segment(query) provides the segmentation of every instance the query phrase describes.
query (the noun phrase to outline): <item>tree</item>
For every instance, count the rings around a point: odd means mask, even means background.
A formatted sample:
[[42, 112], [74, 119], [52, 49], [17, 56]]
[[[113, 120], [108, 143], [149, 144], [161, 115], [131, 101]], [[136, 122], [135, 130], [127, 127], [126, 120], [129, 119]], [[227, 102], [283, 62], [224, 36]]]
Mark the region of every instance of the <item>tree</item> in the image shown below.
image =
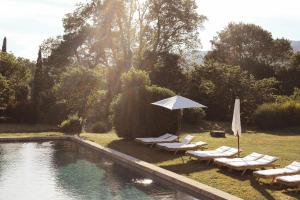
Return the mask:
[[247, 72], [243, 71], [239, 68], [241, 67], [215, 63], [205, 63], [204, 65], [196, 66], [194, 70], [189, 73], [189, 83], [186, 88], [185, 95], [202, 103], [209, 108], [206, 110], [208, 119], [215, 120], [231, 120], [234, 100], [238, 96], [241, 100], [242, 105], [241, 110], [242, 116], [244, 119], [249, 120], [257, 106], [264, 102], [272, 101], [274, 92], [276, 92], [275, 87], [277, 82], [274, 78], [264, 79], [256, 81], [253, 76]]
[[272, 77], [277, 69], [285, 65], [292, 53], [292, 49], [289, 41], [285, 39], [273, 39], [271, 33], [254, 24], [235, 23], [231, 23], [223, 30], [211, 41], [213, 50], [206, 56], [205, 60], [212, 60], [231, 65], [239, 65], [244, 70], [248, 71], [253, 74], [256, 78], [261, 79], [267, 77]]
[[7, 41], [6, 37], [4, 37], [2, 47], [2, 52], [6, 53], [7, 51]]
[[182, 61], [180, 56], [179, 55], [166, 52], [156, 53], [151, 52], [147, 52], [142, 62], [141, 68], [147, 70], [151, 79], [151, 82], [156, 85], [162, 86], [177, 92], [178, 93], [182, 92], [182, 90], [184, 86], [185, 79], [186, 79], [184, 74], [183, 71]]
[[43, 89], [43, 65], [41, 49], [39, 49], [38, 56], [36, 63], [35, 71], [33, 80], [32, 89], [32, 94], [31, 99], [32, 97], [32, 102], [36, 109], [35, 113], [37, 118], [38, 118], [38, 113], [40, 108], [41, 100], [40, 96]]
[[149, 76], [146, 71], [143, 71], [132, 67], [128, 72], [123, 74], [121, 80], [122, 90], [120, 94], [115, 97], [111, 104], [112, 114], [112, 120], [118, 136], [129, 139], [133, 139], [137, 137], [141, 137], [158, 136], [166, 132], [176, 133], [178, 127], [178, 123], [179, 111], [171, 111], [151, 105], [151, 103], [162, 99], [170, 97], [175, 95], [175, 93], [168, 89], [155, 86], [151, 86], [151, 82]]
[[300, 52], [297, 52], [291, 56], [288, 65], [286, 65], [289, 67], [282, 68], [276, 72], [276, 78], [281, 82], [280, 87], [280, 93], [283, 95], [291, 95], [293, 92], [295, 87], [300, 87]]
[[194, 47], [199, 44], [198, 29], [202, 25], [206, 18], [202, 15], [198, 15], [196, 4], [194, 0], [185, 1], [177, 0], [176, 1], [132, 0], [127, 1], [123, 0], [91, 0], [85, 4], [79, 4], [75, 11], [66, 15], [63, 20], [65, 32], [62, 43], [51, 52], [56, 56], [50, 56], [49, 63], [54, 58], [62, 58], [63, 62], [57, 63], [65, 63], [74, 61], [82, 65], [93, 67], [100, 64], [104, 66], [116, 66], [125, 70], [134, 65], [138, 65], [142, 59], [146, 51], [159, 52], [163, 52], [167, 51], [174, 52], [179, 52], [187, 47]]
[[7, 88], [2, 90], [6, 94], [4, 100], [6, 101], [2, 101], [3, 105], [13, 104], [19, 101], [27, 100], [28, 96], [28, 91], [29, 85], [31, 78], [31, 70], [33, 67], [33, 63], [26, 59], [16, 57], [12, 54], [8, 53], [0, 52], [0, 68], [1, 82], [2, 88]]
[[77, 114], [85, 121], [89, 113], [88, 113], [95, 103], [96, 99], [93, 97], [97, 96], [98, 91], [106, 89], [106, 85], [104, 77], [105, 77], [105, 72], [102, 68], [89, 69], [85, 67], [81, 66], [76, 66], [62, 74], [60, 82], [55, 85], [55, 92], [57, 101], [66, 103], [70, 115], [71, 114]]

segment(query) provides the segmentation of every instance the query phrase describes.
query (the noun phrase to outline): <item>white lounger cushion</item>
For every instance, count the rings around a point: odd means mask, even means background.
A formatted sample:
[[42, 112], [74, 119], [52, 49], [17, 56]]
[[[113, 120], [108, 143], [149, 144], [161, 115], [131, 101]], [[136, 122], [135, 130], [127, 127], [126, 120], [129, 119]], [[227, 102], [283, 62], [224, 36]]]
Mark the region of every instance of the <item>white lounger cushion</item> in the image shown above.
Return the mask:
[[300, 163], [298, 162], [294, 162], [289, 165], [283, 168], [273, 169], [263, 170], [255, 171], [254, 173], [259, 175], [268, 176], [272, 176], [279, 175], [287, 173], [295, 173], [300, 172]]
[[255, 166], [262, 166], [267, 165], [272, 163], [278, 159], [279, 158], [267, 155], [264, 155], [263, 157], [253, 161], [242, 161], [232, 162], [228, 162], [227, 164], [234, 167], [246, 167], [250, 166], [248, 167]]
[[165, 138], [160, 138], [162, 137], [156, 138], [136, 138], [137, 141], [140, 141], [146, 143], [154, 143], [167, 142], [171, 142], [179, 138], [175, 135], [173, 135], [169, 134], [169, 136]]
[[276, 179], [277, 180], [281, 180], [285, 182], [293, 183], [296, 182], [294, 183], [299, 182], [300, 182], [300, 174], [298, 175], [285, 176], [281, 176]]
[[136, 140], [145, 141], [149, 141], [161, 139], [165, 139], [171, 136], [174, 136], [171, 134], [168, 133], [164, 134], [158, 137], [154, 137], [140, 138], [135, 138]]
[[194, 138], [195, 137], [191, 135], [187, 135], [182, 141], [181, 143], [183, 144], [187, 144], [191, 143], [191, 142]]
[[199, 142], [187, 144], [179, 143], [161, 143], [157, 144], [158, 146], [167, 148], [172, 149], [181, 149], [181, 148], [183, 149], [196, 147], [206, 145], [207, 143], [201, 141]]
[[223, 146], [215, 150], [207, 151], [188, 151], [189, 154], [194, 156], [196, 157], [203, 158], [220, 157], [224, 156], [225, 157], [229, 157], [235, 155], [238, 151], [238, 149], [225, 146]]
[[263, 154], [259, 154], [259, 153], [254, 152], [242, 158], [219, 158], [213, 159], [217, 162], [227, 164], [225, 163], [232, 162], [247, 161], [253, 161], [258, 159], [264, 156]]
[[183, 140], [182, 142], [170, 143], [159, 143], [156, 145], [163, 147], [170, 146], [168, 145], [173, 145], [173, 148], [175, 148], [175, 146], [186, 145], [190, 143], [194, 137], [195, 136], [187, 135]]

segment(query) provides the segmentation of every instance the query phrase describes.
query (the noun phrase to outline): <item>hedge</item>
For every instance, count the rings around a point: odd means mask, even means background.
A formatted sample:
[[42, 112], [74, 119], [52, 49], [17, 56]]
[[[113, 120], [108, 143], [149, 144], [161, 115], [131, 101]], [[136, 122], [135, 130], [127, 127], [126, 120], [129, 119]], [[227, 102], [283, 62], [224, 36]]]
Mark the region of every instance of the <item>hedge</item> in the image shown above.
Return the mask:
[[255, 112], [253, 117], [257, 126], [263, 129], [269, 129], [269, 130], [281, 128], [285, 128], [287, 127], [300, 125], [300, 102], [299, 102], [291, 100], [286, 102], [278, 103], [270, 103], [264, 104], [258, 107]]
[[155, 86], [143, 86], [141, 87], [133, 87], [125, 90], [116, 97], [111, 104], [112, 116], [112, 120], [118, 136], [125, 138], [132, 139], [138, 137], [142, 137], [159, 136], [167, 132], [172, 133], [176, 133], [178, 129], [178, 117], [180, 117], [180, 111], [171, 111], [167, 109], [160, 107], [152, 105], [151, 103], [162, 99], [170, 97], [175, 95], [175, 93], [168, 89]]

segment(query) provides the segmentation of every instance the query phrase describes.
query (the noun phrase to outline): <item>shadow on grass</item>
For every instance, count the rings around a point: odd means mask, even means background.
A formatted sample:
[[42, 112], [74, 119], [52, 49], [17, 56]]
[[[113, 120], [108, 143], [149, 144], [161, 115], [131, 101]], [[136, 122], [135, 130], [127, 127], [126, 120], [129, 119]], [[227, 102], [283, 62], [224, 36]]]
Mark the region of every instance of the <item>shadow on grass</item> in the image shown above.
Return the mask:
[[298, 136], [296, 135], [300, 136], [300, 127], [291, 127], [291, 128], [279, 130], [268, 131], [264, 131], [264, 133], [272, 135], [285, 136]]
[[298, 190], [296, 189], [294, 190], [287, 190], [283, 192], [283, 193], [296, 199], [300, 199], [300, 192], [298, 188]]
[[107, 147], [121, 152], [134, 157], [150, 163], [157, 163], [169, 160], [175, 159], [180, 157], [180, 155], [175, 155], [169, 152], [166, 152], [156, 148], [140, 144], [133, 141], [125, 140], [126, 139], [123, 139], [119, 140], [115, 140], [108, 144]]
[[267, 191], [269, 190], [276, 190], [276, 186], [274, 184], [266, 183], [262, 183], [257, 181], [253, 175], [252, 171], [248, 171], [245, 175], [241, 176], [241, 171], [237, 171], [233, 170], [232, 171], [228, 169], [223, 168], [219, 170], [219, 172], [227, 176], [229, 176], [232, 178], [237, 179], [241, 181], [250, 181], [250, 185], [263, 196], [267, 199], [270, 200], [275, 200], [275, 199], [270, 192]]
[[207, 163], [203, 162], [200, 163], [199, 161], [191, 160], [187, 161], [186, 159], [188, 158], [184, 158], [185, 160], [184, 164], [183, 162], [172, 165], [161, 165], [159, 166], [165, 169], [172, 171], [179, 174], [185, 174], [187, 175], [191, 173], [196, 172], [206, 171], [211, 169], [215, 167], [211, 165], [207, 165]]
[[250, 178], [250, 185], [256, 190], [263, 196], [267, 199], [270, 200], [275, 200], [275, 198], [266, 190], [269, 189], [273, 190], [275, 189], [274, 185], [268, 184], [260, 184], [253, 176], [251, 177]]

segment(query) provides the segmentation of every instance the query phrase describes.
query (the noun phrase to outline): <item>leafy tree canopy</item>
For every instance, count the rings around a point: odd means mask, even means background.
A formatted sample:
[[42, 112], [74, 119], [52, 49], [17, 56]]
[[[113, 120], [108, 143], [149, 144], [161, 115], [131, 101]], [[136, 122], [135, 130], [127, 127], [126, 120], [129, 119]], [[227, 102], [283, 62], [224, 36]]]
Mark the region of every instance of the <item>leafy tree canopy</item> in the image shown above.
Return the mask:
[[218, 35], [211, 41], [213, 50], [206, 56], [206, 60], [214, 60], [218, 62], [233, 65], [239, 65], [243, 69], [248, 71], [254, 75], [255, 77], [259, 79], [267, 77], [272, 77], [277, 69], [276, 68], [284, 66], [288, 63], [289, 58], [293, 52], [289, 41], [285, 39], [273, 39], [271, 33], [254, 24], [234, 23], [230, 23], [225, 29], [218, 33]]

